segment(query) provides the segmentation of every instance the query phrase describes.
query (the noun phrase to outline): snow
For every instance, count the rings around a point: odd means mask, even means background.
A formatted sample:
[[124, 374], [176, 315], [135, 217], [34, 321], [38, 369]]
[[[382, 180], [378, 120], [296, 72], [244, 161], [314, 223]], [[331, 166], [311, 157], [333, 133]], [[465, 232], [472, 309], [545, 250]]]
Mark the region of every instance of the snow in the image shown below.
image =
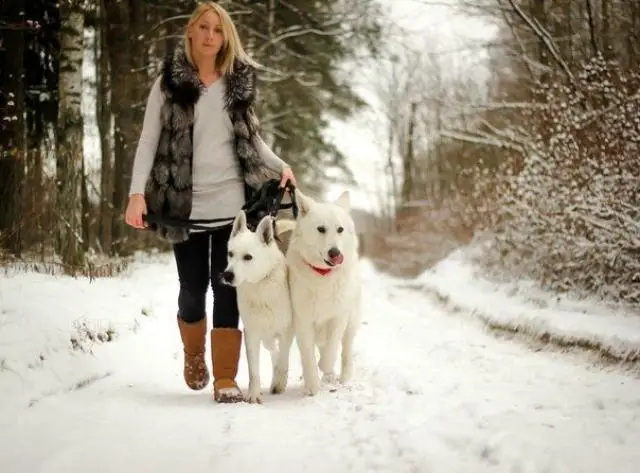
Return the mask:
[[[473, 318], [455, 316], [434, 304], [426, 294], [406, 286], [411, 282], [379, 275], [366, 260], [363, 268], [365, 301], [363, 325], [356, 342], [356, 372], [352, 382], [335, 390], [325, 387], [315, 398], [302, 395], [298, 351], [293, 349], [288, 390], [280, 396], [266, 395], [264, 405], [216, 405], [207, 390], [193, 393], [184, 386], [181, 377], [181, 348], [175, 321], [177, 282], [172, 256], [161, 254], [150, 257], [141, 255], [120, 277], [93, 280], [19, 272], [0, 275], [0, 472], [66, 472], [182, 471], [293, 472], [502, 472], [635, 472], [640, 461], [640, 381], [626, 373], [592, 367], [583, 359], [545, 351], [533, 351], [524, 344], [493, 337]], [[112, 342], [82, 341], [84, 351], [71, 349], [70, 339], [82, 322], [92, 331], [115, 333]], [[451, 260], [441, 266], [459, 281], [470, 301], [474, 293], [464, 266]], [[238, 381], [246, 389], [248, 378], [243, 352]], [[264, 389], [270, 380], [267, 355], [263, 358]], [[627, 339], [638, 326], [628, 325]]]
[[513, 329], [538, 337], [551, 335], [560, 342], [594, 346], [619, 360], [640, 359], [640, 318], [637, 314], [614, 307], [607, 307], [592, 300], [573, 300], [568, 297], [552, 296], [539, 290], [532, 281], [520, 281], [510, 284], [498, 284], [483, 277], [481, 270], [472, 263], [466, 247], [453, 253], [417, 278], [412, 284], [449, 301], [450, 308], [455, 307], [478, 317], [488, 324]]

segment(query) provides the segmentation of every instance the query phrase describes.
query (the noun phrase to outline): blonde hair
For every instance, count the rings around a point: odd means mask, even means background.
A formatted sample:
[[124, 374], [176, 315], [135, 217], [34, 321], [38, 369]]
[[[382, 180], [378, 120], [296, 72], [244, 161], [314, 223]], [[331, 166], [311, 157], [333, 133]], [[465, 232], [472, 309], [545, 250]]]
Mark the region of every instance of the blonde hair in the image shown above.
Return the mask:
[[191, 15], [184, 31], [184, 47], [186, 56], [191, 65], [195, 66], [192, 54], [191, 41], [188, 36], [189, 30], [202, 15], [209, 11], [213, 11], [219, 17], [222, 29], [223, 41], [221, 48], [216, 57], [216, 68], [223, 74], [227, 74], [232, 73], [235, 60], [238, 59], [255, 67], [259, 67], [259, 64], [255, 61], [245, 52], [236, 28], [229, 14], [223, 7], [212, 1], [199, 3]]

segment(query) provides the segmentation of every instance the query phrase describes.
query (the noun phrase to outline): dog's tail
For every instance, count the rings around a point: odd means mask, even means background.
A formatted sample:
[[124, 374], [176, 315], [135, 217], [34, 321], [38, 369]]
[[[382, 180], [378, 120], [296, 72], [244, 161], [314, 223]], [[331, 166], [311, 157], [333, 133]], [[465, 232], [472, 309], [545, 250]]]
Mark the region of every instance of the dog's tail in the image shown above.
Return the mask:
[[296, 227], [296, 223], [294, 220], [284, 219], [279, 219], [275, 221], [275, 225], [276, 235], [280, 235], [288, 231], [292, 230]]

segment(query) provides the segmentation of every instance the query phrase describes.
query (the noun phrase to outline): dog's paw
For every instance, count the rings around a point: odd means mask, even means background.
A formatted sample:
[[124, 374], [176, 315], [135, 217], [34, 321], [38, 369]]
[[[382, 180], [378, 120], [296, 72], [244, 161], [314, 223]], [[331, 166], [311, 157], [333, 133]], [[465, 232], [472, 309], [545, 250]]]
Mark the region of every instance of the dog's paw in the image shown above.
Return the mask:
[[261, 393], [251, 393], [250, 391], [250, 393], [246, 395], [245, 400], [247, 402], [253, 404], [262, 404], [263, 402]]
[[245, 397], [246, 402], [252, 403], [256, 403], [261, 404], [262, 402], [262, 392], [261, 392], [259, 380], [250, 380], [249, 385], [248, 393]]
[[324, 373], [322, 377], [322, 382], [328, 384], [336, 384], [338, 380], [338, 379], [335, 373]]
[[352, 375], [352, 370], [351, 368], [347, 368], [342, 370], [339, 380], [341, 384], [345, 384], [351, 379]]
[[318, 393], [320, 389], [319, 387], [319, 383], [308, 383], [306, 384], [305, 385], [305, 393], [309, 396], [314, 396]]
[[286, 377], [280, 377], [278, 378], [273, 380], [270, 390], [271, 394], [279, 394], [283, 393], [286, 389], [287, 384], [287, 380]]

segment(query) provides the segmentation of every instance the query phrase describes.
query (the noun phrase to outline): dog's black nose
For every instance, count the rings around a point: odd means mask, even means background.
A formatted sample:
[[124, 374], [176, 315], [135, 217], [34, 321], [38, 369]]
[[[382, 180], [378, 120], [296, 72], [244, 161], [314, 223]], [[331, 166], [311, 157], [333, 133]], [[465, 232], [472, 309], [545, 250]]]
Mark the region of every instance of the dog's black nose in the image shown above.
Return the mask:
[[229, 284], [233, 283], [234, 279], [234, 273], [231, 271], [225, 271], [221, 274], [221, 278], [222, 282]]
[[329, 258], [334, 259], [332, 258], [337, 258], [341, 253], [339, 249], [335, 247], [333, 247], [328, 250], [328, 254]]

